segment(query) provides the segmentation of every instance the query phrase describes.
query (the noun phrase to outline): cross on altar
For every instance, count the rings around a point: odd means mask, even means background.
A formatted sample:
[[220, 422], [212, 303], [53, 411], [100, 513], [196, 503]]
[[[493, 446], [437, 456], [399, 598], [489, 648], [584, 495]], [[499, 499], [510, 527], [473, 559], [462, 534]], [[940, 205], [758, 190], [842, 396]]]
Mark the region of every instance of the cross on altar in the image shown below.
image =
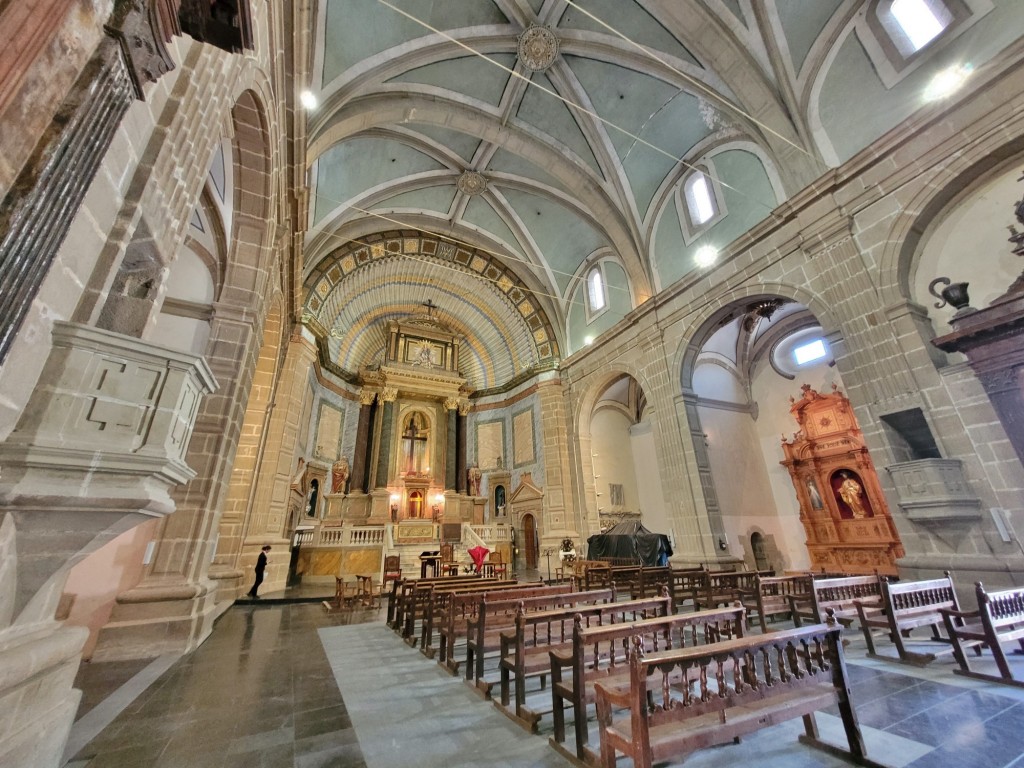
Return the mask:
[[428, 316], [432, 316], [432, 310], [439, 307], [431, 301], [433, 300], [429, 299], [421, 305], [426, 307], [428, 312]]

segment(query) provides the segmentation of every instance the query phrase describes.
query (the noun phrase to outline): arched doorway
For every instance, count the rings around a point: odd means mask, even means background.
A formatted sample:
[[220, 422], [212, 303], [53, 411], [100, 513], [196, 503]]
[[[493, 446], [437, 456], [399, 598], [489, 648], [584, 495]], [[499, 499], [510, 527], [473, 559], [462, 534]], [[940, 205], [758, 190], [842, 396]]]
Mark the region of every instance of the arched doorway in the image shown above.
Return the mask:
[[528, 569], [536, 569], [538, 560], [537, 532], [535, 520], [533, 514], [525, 514], [522, 519], [522, 544], [525, 562]]

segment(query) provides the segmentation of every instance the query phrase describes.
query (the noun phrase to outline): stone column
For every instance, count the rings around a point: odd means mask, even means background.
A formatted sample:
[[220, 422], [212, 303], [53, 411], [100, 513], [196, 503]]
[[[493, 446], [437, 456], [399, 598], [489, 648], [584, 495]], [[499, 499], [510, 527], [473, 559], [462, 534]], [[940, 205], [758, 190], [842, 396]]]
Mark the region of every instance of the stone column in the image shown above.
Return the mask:
[[444, 405], [447, 414], [446, 425], [445, 479], [445, 490], [458, 490], [460, 475], [465, 475], [465, 471], [458, 462], [458, 434], [457, 425], [459, 400], [455, 397], [445, 398]]
[[544, 514], [540, 526], [541, 551], [556, 546], [565, 538], [577, 538], [571, 507], [567, 507], [566, 494], [571, 492], [569, 485], [569, 446], [566, 426], [569, 422], [566, 414], [561, 380], [557, 374], [541, 374], [538, 380], [538, 396], [541, 430], [540, 440], [544, 462]]
[[387, 489], [389, 477], [391, 452], [391, 441], [393, 429], [395, 401], [397, 397], [397, 389], [393, 387], [384, 387], [380, 394], [383, 406], [375, 480], [374, 489]]
[[368, 492], [368, 468], [371, 460], [372, 442], [370, 430], [372, 422], [373, 406], [376, 400], [376, 392], [364, 389], [359, 393], [360, 407], [353, 459], [351, 483], [350, 487], [352, 492]]
[[461, 400], [458, 406], [456, 428], [456, 493], [464, 494], [468, 491], [467, 476], [467, 417], [471, 409], [471, 404], [466, 400]]

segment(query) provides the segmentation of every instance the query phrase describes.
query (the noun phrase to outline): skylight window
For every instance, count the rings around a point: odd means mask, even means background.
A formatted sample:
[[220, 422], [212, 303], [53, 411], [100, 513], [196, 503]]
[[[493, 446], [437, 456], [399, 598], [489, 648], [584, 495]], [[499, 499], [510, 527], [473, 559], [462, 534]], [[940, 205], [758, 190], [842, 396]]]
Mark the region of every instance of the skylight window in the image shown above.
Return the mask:
[[914, 51], [920, 50], [940, 34], [946, 25], [935, 13], [930, 6], [928, 0], [893, 0], [890, 11], [913, 47]]
[[804, 365], [821, 359], [825, 357], [827, 353], [824, 343], [822, 339], [817, 339], [813, 341], [795, 348], [793, 352], [797, 365]]
[[696, 172], [687, 183], [685, 193], [691, 219], [694, 225], [702, 225], [715, 216], [715, 206], [712, 192], [706, 176], [700, 172]]
[[606, 304], [606, 300], [603, 280], [600, 269], [595, 268], [588, 274], [588, 285], [590, 309], [593, 312], [603, 309]]

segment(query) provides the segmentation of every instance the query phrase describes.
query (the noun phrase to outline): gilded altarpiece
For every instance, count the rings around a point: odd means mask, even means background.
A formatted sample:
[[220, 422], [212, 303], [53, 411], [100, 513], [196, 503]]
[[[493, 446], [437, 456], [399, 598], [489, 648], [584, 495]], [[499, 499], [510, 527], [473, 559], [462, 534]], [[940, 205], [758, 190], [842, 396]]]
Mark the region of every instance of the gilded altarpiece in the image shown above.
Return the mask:
[[805, 530], [812, 569], [830, 572], [897, 575], [896, 559], [903, 556], [904, 551], [886, 504], [876, 472], [848, 399], [833, 385], [833, 393], [822, 395], [805, 383], [800, 400], [790, 398], [792, 414], [800, 427], [791, 440], [783, 439], [784, 464], [790, 473], [800, 506], [800, 518]]

